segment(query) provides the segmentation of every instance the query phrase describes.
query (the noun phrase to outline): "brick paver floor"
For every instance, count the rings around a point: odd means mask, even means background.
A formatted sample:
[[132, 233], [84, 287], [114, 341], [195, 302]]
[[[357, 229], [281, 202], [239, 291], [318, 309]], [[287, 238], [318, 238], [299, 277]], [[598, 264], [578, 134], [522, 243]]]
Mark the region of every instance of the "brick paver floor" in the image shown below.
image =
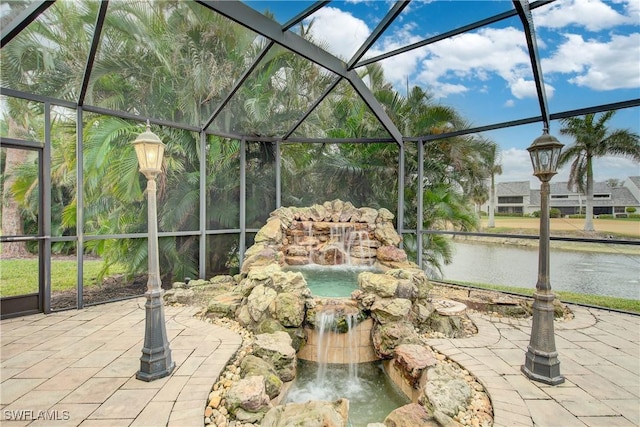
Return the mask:
[[[180, 426], [203, 426], [203, 413], [209, 391], [226, 364], [242, 343], [240, 336], [226, 329], [198, 320], [193, 307], [165, 307], [168, 332], [173, 358], [178, 366], [170, 376], [151, 382], [136, 380], [144, 333], [144, 298], [129, 300], [47, 315], [32, 315], [0, 322], [1, 345], [0, 350], [0, 424], [10, 426]], [[430, 345], [465, 367], [485, 386], [493, 402], [495, 426], [640, 426], [640, 317], [597, 309], [571, 306], [576, 316], [573, 320], [555, 322], [556, 341], [564, 383], [555, 387], [531, 381], [520, 372], [529, 340], [532, 320], [493, 317], [488, 315], [471, 314], [480, 331], [476, 336], [466, 339], [432, 339]]]
[[531, 330], [531, 319], [501, 318], [476, 314], [470, 315], [480, 330], [477, 335], [468, 339], [435, 339], [429, 341], [433, 347], [458, 362], [478, 378], [488, 391], [494, 406], [494, 426], [548, 426], [555, 427], [592, 426], [640, 426], [640, 316], [569, 305], [576, 317], [568, 321], [556, 321], [554, 326], [561, 373], [566, 378], [563, 384], [552, 386], [530, 380], [521, 373], [520, 368], [524, 361]]
[[241, 337], [232, 331], [198, 320], [193, 307], [165, 307], [167, 333], [176, 368], [170, 376], [150, 382], [136, 380], [135, 375], [139, 368], [144, 334], [145, 298], [129, 300], [45, 315], [34, 315], [5, 320], [0, 323], [1, 344], [0, 385], [0, 425], [5, 426], [151, 426], [202, 426], [204, 409], [208, 395], [222, 370], [241, 344]]

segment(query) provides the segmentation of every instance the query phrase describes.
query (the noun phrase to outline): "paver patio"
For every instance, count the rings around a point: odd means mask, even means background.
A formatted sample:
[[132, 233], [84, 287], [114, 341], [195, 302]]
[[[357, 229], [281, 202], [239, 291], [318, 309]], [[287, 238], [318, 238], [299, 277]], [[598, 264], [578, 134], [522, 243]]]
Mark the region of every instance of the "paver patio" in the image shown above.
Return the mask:
[[[145, 299], [139, 298], [77, 310], [5, 320], [0, 323], [1, 340], [0, 401], [2, 425], [109, 426], [182, 426], [203, 425], [203, 414], [205, 402], [213, 384], [229, 360], [241, 345], [241, 337], [232, 331], [206, 323], [194, 317], [196, 309], [192, 307], [165, 307], [168, 337], [171, 343], [172, 356], [177, 366], [170, 376], [150, 382], [136, 380], [135, 375], [140, 366], [140, 358], [144, 334]], [[38, 411], [46, 411], [46, 415], [58, 419], [34, 419], [45, 415]]]
[[[209, 391], [226, 364], [242, 343], [240, 336], [233, 332], [196, 319], [194, 307], [165, 307], [168, 334], [177, 368], [170, 376], [148, 383], [136, 379], [144, 332], [144, 298], [138, 298], [76, 310], [11, 319], [0, 322], [1, 345], [0, 352], [0, 424], [10, 426], [203, 426], [203, 413]], [[556, 342], [565, 382], [557, 387], [529, 381], [519, 370], [525, 356], [531, 327], [530, 319], [499, 318], [483, 314], [470, 315], [480, 330], [476, 336], [466, 339], [431, 339], [430, 345], [466, 367], [485, 386], [493, 402], [495, 426], [640, 426], [640, 316], [617, 313], [599, 309], [571, 306], [576, 319], [556, 322]], [[56, 419], [43, 419], [45, 414]]]
[[565, 382], [557, 387], [528, 380], [520, 371], [529, 342], [532, 319], [499, 318], [483, 314], [470, 315], [480, 331], [477, 335], [468, 339], [434, 339], [429, 342], [433, 347], [461, 364], [479, 379], [490, 395], [494, 409], [494, 426], [514, 426], [640, 426], [640, 316], [570, 305], [576, 317], [572, 320], [555, 322], [556, 345]]

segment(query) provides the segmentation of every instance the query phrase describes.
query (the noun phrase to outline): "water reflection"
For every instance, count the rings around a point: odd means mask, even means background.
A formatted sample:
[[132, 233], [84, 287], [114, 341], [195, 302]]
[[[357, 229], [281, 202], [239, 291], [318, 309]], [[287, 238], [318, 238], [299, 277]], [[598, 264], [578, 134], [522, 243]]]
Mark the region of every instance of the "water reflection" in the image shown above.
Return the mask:
[[[552, 248], [550, 258], [550, 280], [552, 289], [579, 293], [635, 299], [640, 299], [640, 256], [624, 254], [571, 251]], [[538, 248], [486, 243], [454, 242], [455, 252], [452, 264], [443, 267], [444, 280], [452, 280], [530, 288], [534, 288], [537, 281], [538, 267]]]

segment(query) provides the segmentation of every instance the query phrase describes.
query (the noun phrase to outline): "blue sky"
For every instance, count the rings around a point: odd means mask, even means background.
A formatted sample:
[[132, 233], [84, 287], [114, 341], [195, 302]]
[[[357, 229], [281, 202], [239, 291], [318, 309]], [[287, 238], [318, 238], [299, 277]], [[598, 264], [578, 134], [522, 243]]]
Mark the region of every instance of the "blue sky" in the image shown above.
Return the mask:
[[[640, 0], [559, 0], [532, 11], [544, 76], [549, 109], [553, 113], [631, 99], [640, 98]], [[476, 127], [540, 114], [522, 27], [518, 17], [509, 19], [381, 61], [386, 77], [402, 94], [407, 86], [420, 85], [442, 103], [456, 108]], [[511, 1], [500, 0], [496, 1], [422, 1], [414, 0], [364, 57], [371, 57], [514, 8]], [[392, 6], [393, 2], [378, 0], [333, 1], [314, 14], [313, 38], [329, 51], [345, 59], [349, 59]], [[538, 184], [537, 178], [533, 177], [526, 148], [542, 132], [542, 123], [484, 133], [501, 146], [503, 173], [497, 181], [530, 180], [535, 188]], [[631, 175], [640, 175], [640, 164], [621, 158], [603, 158], [596, 160], [594, 173], [597, 181], [614, 178], [623, 180]], [[268, 8], [282, 24], [312, 2], [291, 1], [250, 1], [246, 2], [261, 12]], [[610, 123], [613, 128], [626, 128], [640, 134], [640, 107], [619, 111]], [[571, 144], [571, 140], [559, 135], [560, 123], [552, 122], [550, 132], [565, 144]], [[554, 181], [566, 181], [569, 171], [561, 170]]]

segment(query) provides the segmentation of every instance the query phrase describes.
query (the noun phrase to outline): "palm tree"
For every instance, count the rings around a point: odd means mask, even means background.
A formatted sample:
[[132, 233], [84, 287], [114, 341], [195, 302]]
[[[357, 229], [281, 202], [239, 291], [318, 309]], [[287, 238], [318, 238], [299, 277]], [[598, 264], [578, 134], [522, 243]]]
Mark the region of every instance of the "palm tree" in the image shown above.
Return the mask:
[[[86, 104], [190, 124], [203, 124], [263, 46], [252, 32], [214, 13], [207, 13], [195, 2], [166, 1], [157, 3], [121, 2], [110, 4], [85, 99]], [[155, 126], [154, 130], [166, 144], [164, 173], [157, 184], [160, 231], [191, 231], [199, 229], [199, 182], [205, 178], [207, 211], [206, 228], [212, 230], [238, 227], [240, 142], [212, 136], [207, 139], [206, 177], [200, 174], [200, 141], [197, 133]], [[75, 182], [54, 182], [72, 194], [84, 191], [84, 229], [87, 234], [99, 235], [141, 233], [146, 223], [142, 183], [130, 142], [142, 128], [132, 121], [84, 113], [83, 164], [75, 165], [75, 159], [69, 159], [73, 168], [84, 168], [84, 189], [74, 188]], [[7, 87], [75, 101], [90, 41], [86, 25], [94, 25], [98, 2], [78, 2], [57, 2], [47, 13], [2, 49], [3, 79], [11, 74], [23, 79]], [[336, 77], [281, 47], [268, 52], [214, 122], [214, 127], [224, 131], [271, 136], [288, 130]], [[289, 146], [291, 157], [284, 153], [282, 163], [298, 195], [307, 199], [317, 194], [352, 195], [351, 189], [357, 188], [355, 203], [395, 208], [397, 197], [396, 173], [398, 150], [394, 144], [344, 144], [320, 146]], [[450, 216], [444, 223], [431, 216], [424, 226], [456, 223], [456, 212], [463, 212], [464, 198], [450, 195], [466, 194], [482, 176], [481, 145], [475, 138], [459, 137], [426, 144], [425, 189], [442, 196], [436, 211]], [[370, 66], [366, 69], [372, 91], [405, 134], [427, 135], [465, 127], [464, 121], [455, 110], [436, 104], [424, 90], [415, 87], [405, 99], [384, 80], [381, 67]], [[296, 131], [310, 137], [372, 137], [385, 135], [385, 131], [347, 82], [341, 82]], [[255, 218], [247, 218], [248, 226], [256, 226], [265, 219], [256, 213], [274, 198], [256, 185], [273, 179], [270, 165], [273, 161], [272, 145], [247, 140], [247, 182], [257, 184], [247, 192], [247, 213], [256, 212]], [[125, 261], [133, 273], [144, 269], [146, 254], [145, 239], [105, 239], [88, 241], [84, 248], [95, 249], [111, 262]], [[178, 277], [192, 275], [198, 244], [192, 237], [161, 238], [162, 268]], [[207, 250], [210, 264], [224, 265], [219, 254], [227, 255], [232, 244], [227, 242]], [[66, 207], [62, 216], [66, 226], [75, 226], [75, 198]], [[407, 171], [418, 169], [407, 152]], [[338, 179], [318, 180], [322, 173]], [[467, 227], [464, 217], [459, 226]]]
[[[24, 234], [24, 228], [19, 201], [20, 200], [14, 193], [14, 188], [21, 182], [18, 178], [19, 170], [28, 164], [29, 159], [33, 160], [28, 150], [8, 148], [10, 149], [3, 149], [4, 158], [0, 172], [3, 176], [2, 185], [2, 194], [3, 192], [1, 211], [1, 230], [3, 235], [10, 236], [19, 236]], [[22, 242], [7, 242], [2, 245], [1, 252], [2, 256], [7, 258], [22, 257], [28, 255], [26, 244]], [[28, 138], [27, 124], [18, 124], [16, 120], [9, 114], [6, 118], [8, 132], [8, 136], [16, 138], [23, 137]], [[34, 183], [37, 188], [37, 181]], [[29, 116], [25, 114], [25, 119]], [[33, 161], [29, 162], [33, 165]]]
[[[256, 39], [256, 34], [214, 13], [203, 13], [202, 7], [194, 2], [171, 1], [152, 4], [127, 2], [110, 4], [85, 100], [87, 104], [191, 124], [202, 124], [234, 84], [237, 78], [263, 47]], [[84, 113], [83, 164], [75, 165], [75, 157], [53, 159], [52, 170], [84, 168], [84, 189], [75, 189], [75, 180], [64, 180], [63, 174], [52, 177], [53, 186], [63, 188], [66, 195], [84, 191], [84, 224], [75, 224], [77, 199], [68, 200], [61, 217], [65, 227], [83, 227], [86, 233], [97, 235], [144, 232], [146, 222], [142, 180], [129, 143], [142, 129], [133, 121]], [[237, 228], [239, 213], [239, 173], [240, 145], [238, 141], [209, 136], [207, 141], [206, 176], [200, 176], [200, 142], [197, 133], [155, 126], [154, 130], [166, 144], [164, 172], [158, 182], [159, 227], [161, 231], [193, 231], [199, 228], [199, 181], [206, 181], [207, 229]], [[40, 18], [2, 49], [2, 86], [75, 101], [92, 33], [83, 30], [94, 21], [98, 3], [87, 1], [55, 4]], [[247, 134], [281, 133], [297, 121], [302, 111], [321, 94], [330, 78], [315, 65], [279, 47], [269, 52], [214, 123], [215, 128]], [[247, 177], [250, 190], [247, 195], [247, 225], [253, 227], [263, 222], [275, 198], [256, 183], [275, 181], [273, 168], [265, 167], [274, 162], [271, 143], [247, 143]], [[146, 245], [143, 239], [105, 240], [88, 241], [84, 248], [97, 251], [109, 264], [125, 262], [133, 273], [145, 269]], [[161, 238], [163, 269], [178, 277], [193, 276], [197, 265], [197, 238]], [[228, 253], [228, 248], [210, 244], [208, 252]], [[217, 266], [225, 266], [220, 256], [211, 254]]]
[[502, 166], [499, 162], [500, 157], [500, 153], [497, 145], [493, 144], [486, 153], [487, 155], [485, 159], [487, 168], [490, 175], [489, 209], [488, 216], [489, 214], [488, 227], [491, 228], [495, 227], [495, 220], [494, 216], [495, 204], [495, 175], [500, 175], [502, 172]]
[[[477, 227], [477, 217], [469, 205], [469, 197], [488, 175], [486, 165], [487, 149], [496, 145], [481, 138], [468, 136], [436, 140], [424, 143], [424, 210], [422, 230], [460, 230], [467, 231]], [[317, 156], [312, 170], [331, 178], [323, 180], [325, 187], [319, 191], [328, 191], [332, 194], [345, 194], [355, 203], [361, 202], [376, 206], [383, 206], [394, 210], [397, 199], [397, 171], [398, 151], [394, 144], [344, 144], [336, 146], [327, 146]], [[372, 92], [399, 129], [405, 134], [427, 136], [467, 127], [465, 120], [453, 109], [437, 104], [430, 95], [418, 87], [412, 88], [407, 97], [401, 95], [385, 82], [382, 70], [378, 65], [368, 65], [364, 75]], [[348, 96], [337, 101], [332, 109], [333, 115], [339, 118], [339, 124], [329, 134], [335, 137], [357, 137], [370, 136], [377, 131], [372, 114], [358, 102], [351, 102]], [[434, 233], [425, 235], [422, 248], [416, 247], [415, 240], [408, 236], [405, 242], [405, 250], [414, 255], [419, 249], [424, 256], [424, 266], [436, 276], [443, 263], [451, 262], [452, 250], [450, 239]], [[405, 196], [405, 226], [416, 229], [417, 187], [417, 144], [406, 143]]]
[[568, 189], [576, 189], [586, 195], [586, 210], [584, 231], [595, 231], [593, 223], [593, 158], [608, 156], [619, 156], [628, 157], [636, 161], [640, 161], [640, 142], [638, 135], [626, 129], [618, 129], [610, 130], [607, 126], [607, 122], [615, 115], [616, 111], [612, 110], [603, 113], [597, 117], [593, 114], [588, 114], [584, 116], [567, 118], [560, 120], [563, 126], [560, 130], [560, 134], [574, 137], [574, 143], [566, 148], [560, 156], [559, 166], [571, 163]]

